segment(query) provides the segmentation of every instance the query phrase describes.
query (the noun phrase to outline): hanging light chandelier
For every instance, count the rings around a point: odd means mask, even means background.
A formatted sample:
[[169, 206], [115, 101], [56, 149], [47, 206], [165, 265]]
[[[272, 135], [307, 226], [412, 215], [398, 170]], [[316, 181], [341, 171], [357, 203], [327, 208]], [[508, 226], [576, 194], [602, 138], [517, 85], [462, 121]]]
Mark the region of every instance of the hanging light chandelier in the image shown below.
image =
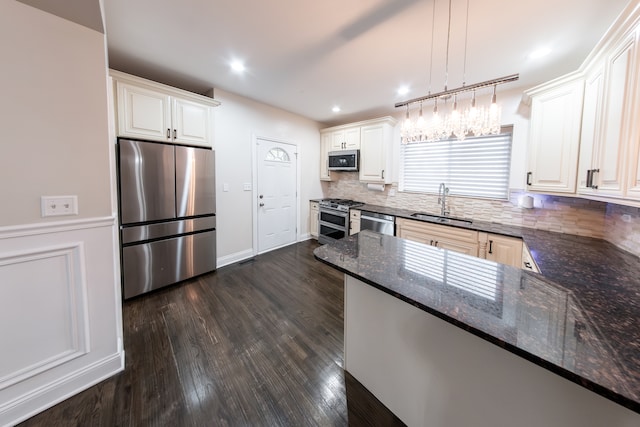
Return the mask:
[[[515, 74], [470, 85], [466, 85], [466, 57], [468, 32], [469, 0], [467, 0], [463, 76], [463, 83], [461, 87], [453, 89], [448, 89], [448, 75], [449, 51], [451, 27], [451, 6], [452, 0], [449, 0], [447, 39], [445, 65], [445, 83], [443, 91], [431, 94], [431, 85], [435, 16], [435, 0], [433, 4], [429, 85], [429, 91], [428, 95], [394, 104], [396, 108], [406, 107], [406, 116], [401, 129], [401, 140], [403, 144], [424, 141], [433, 141], [455, 137], [459, 140], [463, 140], [468, 136], [477, 136], [499, 134], [501, 125], [501, 108], [497, 101], [496, 90], [498, 85], [518, 80], [519, 75]], [[478, 106], [476, 102], [476, 90], [493, 87], [491, 102], [488, 107]], [[460, 108], [458, 104], [458, 94], [473, 93], [469, 105], [465, 108]], [[453, 97], [453, 103], [450, 111], [441, 114], [438, 109], [438, 100], [443, 100], [445, 107], [447, 100]], [[433, 112], [430, 118], [426, 119], [423, 115], [423, 103], [433, 101]], [[410, 118], [410, 107], [419, 103], [419, 116], [415, 121]]]

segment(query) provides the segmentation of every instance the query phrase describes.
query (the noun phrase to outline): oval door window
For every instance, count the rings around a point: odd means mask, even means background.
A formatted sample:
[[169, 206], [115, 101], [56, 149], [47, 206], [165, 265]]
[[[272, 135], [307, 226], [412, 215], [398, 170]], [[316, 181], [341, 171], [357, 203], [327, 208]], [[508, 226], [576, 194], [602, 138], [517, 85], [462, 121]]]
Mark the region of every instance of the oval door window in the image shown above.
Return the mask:
[[266, 162], [267, 161], [290, 162], [290, 158], [287, 152], [279, 147], [276, 147], [269, 150], [265, 158]]

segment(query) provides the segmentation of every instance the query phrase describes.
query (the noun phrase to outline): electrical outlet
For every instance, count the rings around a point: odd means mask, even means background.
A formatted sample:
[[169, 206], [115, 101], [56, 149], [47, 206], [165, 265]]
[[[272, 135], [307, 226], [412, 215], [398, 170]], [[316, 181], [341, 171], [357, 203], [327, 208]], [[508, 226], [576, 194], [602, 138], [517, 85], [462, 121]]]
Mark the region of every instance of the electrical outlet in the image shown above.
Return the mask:
[[243, 186], [244, 191], [251, 191], [251, 183], [244, 183]]
[[223, 183], [223, 192], [228, 192], [229, 190], [229, 184], [227, 183]]
[[78, 215], [78, 209], [77, 196], [73, 195], [74, 196], [41, 196], [41, 213], [42, 217], [72, 215]]
[[628, 214], [623, 214], [621, 218], [623, 219], [621, 220], [628, 223], [631, 222], [631, 216]]

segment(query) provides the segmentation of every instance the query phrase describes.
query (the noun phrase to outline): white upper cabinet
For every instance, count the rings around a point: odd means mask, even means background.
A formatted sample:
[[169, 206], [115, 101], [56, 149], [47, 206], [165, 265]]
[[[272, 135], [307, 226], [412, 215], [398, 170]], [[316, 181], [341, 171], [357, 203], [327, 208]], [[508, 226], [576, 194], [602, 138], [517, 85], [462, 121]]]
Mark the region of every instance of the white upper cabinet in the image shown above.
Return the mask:
[[331, 132], [331, 140], [332, 142], [330, 151], [353, 150], [360, 149], [361, 144], [361, 140], [360, 127], [356, 127], [348, 128], [335, 131]]
[[360, 162], [359, 179], [361, 182], [391, 184], [390, 164], [393, 134], [393, 125], [388, 122], [361, 127], [361, 153]]
[[601, 198], [620, 198], [633, 199], [638, 180], [634, 184], [633, 174], [637, 174], [636, 150], [638, 130], [638, 125], [635, 117], [638, 110], [637, 100], [638, 90], [638, 30], [634, 29], [626, 33], [598, 56], [598, 61], [589, 65], [585, 87], [585, 93], [578, 183], [578, 192], [587, 196]]
[[329, 169], [328, 153], [331, 151], [332, 143], [332, 133], [322, 133], [321, 136], [320, 161], [320, 180], [330, 181], [332, 178]]
[[583, 81], [579, 74], [565, 78], [537, 87], [527, 93], [531, 98], [531, 116], [528, 155], [527, 182], [527, 190], [548, 193], [575, 193], [576, 187], [576, 178], [580, 138], [580, 133], [583, 93]]
[[118, 136], [137, 138], [167, 142], [175, 142], [196, 145], [213, 146], [213, 107], [220, 105], [216, 100], [209, 98], [112, 70], [110, 73], [114, 80], [116, 89], [117, 122], [117, 130]]
[[585, 81], [584, 98], [582, 118], [581, 138], [578, 173], [578, 193], [583, 194], [592, 194], [594, 191], [594, 184], [593, 179], [594, 171], [597, 170], [597, 156], [599, 147], [602, 111], [604, 69], [603, 65], [600, 65], [587, 75]]
[[635, 201], [640, 201], [640, 124], [637, 119], [640, 109], [640, 76], [637, 75], [640, 71], [640, 48], [638, 47], [640, 35], [640, 27], [637, 27], [635, 33], [635, 50], [632, 57], [633, 63], [632, 71], [629, 76], [632, 80], [630, 91], [627, 95], [630, 100], [629, 112], [627, 116], [628, 124], [628, 149], [626, 157], [628, 160], [628, 165], [626, 175], [626, 198]]
[[171, 128], [171, 104], [169, 96], [156, 91], [117, 81], [117, 88], [118, 110], [118, 135], [166, 141], [170, 139], [169, 129]]
[[194, 143], [195, 144], [207, 144], [212, 140], [211, 135], [212, 128], [211, 117], [211, 107], [195, 102], [175, 97], [173, 97], [172, 110], [172, 122], [174, 125], [174, 139], [177, 141]]
[[329, 151], [353, 150], [360, 149], [359, 180], [368, 183], [391, 183], [391, 177], [390, 168], [394, 129], [396, 122], [394, 118], [389, 116], [380, 118], [342, 125], [321, 130], [320, 167], [320, 180], [331, 181], [333, 177], [328, 169], [328, 155]]
[[614, 50], [608, 60], [605, 77], [606, 86], [604, 97], [603, 120], [602, 124], [601, 139], [599, 146], [597, 167], [594, 173], [594, 182], [597, 187], [598, 194], [619, 197], [623, 196], [624, 186], [625, 160], [626, 148], [629, 144], [633, 126], [638, 126], [631, 121], [636, 118], [631, 116], [634, 87], [636, 80], [635, 64], [636, 48], [636, 33], [634, 32], [626, 37]]

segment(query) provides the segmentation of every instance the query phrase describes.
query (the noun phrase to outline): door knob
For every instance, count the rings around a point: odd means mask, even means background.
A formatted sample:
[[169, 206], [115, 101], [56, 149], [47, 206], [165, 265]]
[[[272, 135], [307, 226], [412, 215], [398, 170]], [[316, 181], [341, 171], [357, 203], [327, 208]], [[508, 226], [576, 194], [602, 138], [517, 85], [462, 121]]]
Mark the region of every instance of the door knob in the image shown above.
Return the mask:
[[264, 203], [259, 203], [259, 206], [262, 207], [264, 206]]
[[263, 197], [262, 193], [260, 196], [259, 194], [259, 198], [262, 199]]

